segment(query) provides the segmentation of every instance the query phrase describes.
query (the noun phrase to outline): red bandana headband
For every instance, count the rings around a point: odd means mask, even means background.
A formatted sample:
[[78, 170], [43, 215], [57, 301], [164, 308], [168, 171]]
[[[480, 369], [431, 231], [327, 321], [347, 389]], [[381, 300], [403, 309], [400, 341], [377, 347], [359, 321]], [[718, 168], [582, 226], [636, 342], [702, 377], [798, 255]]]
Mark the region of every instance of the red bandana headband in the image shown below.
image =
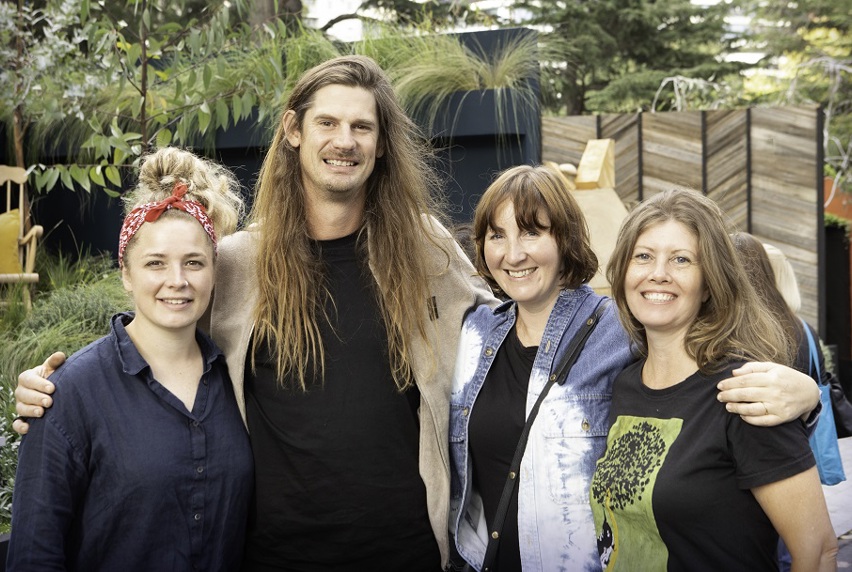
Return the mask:
[[128, 244], [144, 222], [155, 222], [167, 210], [175, 208], [190, 214], [200, 223], [212, 242], [215, 254], [217, 246], [217, 240], [214, 228], [203, 206], [195, 201], [186, 201], [182, 200], [187, 191], [187, 185], [182, 182], [177, 182], [174, 187], [172, 195], [162, 201], [144, 204], [135, 208], [126, 216], [120, 233], [118, 253], [119, 266], [123, 268], [123, 256]]

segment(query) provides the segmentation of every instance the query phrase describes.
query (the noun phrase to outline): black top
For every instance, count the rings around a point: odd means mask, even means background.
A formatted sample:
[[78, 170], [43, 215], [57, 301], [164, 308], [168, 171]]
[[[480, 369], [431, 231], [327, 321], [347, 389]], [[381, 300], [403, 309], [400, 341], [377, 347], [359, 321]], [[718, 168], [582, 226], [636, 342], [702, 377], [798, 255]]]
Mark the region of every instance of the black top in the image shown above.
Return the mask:
[[615, 381], [606, 454], [599, 462], [590, 489], [600, 557], [616, 569], [636, 570], [743, 571], [776, 570], [777, 533], [749, 489], [788, 478], [815, 466], [805, 428], [798, 420], [775, 427], [755, 427], [728, 413], [716, 397], [718, 381], [729, 376], [736, 363], [716, 374], [704, 376], [697, 372], [675, 386], [655, 391], [642, 384], [643, 360], [626, 368]]
[[[473, 486], [480, 494], [489, 531], [493, 528], [495, 516], [515, 451], [526, 420], [526, 399], [529, 382], [538, 347], [523, 347], [513, 326], [495, 358], [472, 408], [469, 425]], [[500, 538], [495, 568], [499, 572], [521, 571], [518, 524], [518, 485], [516, 485], [510, 502]]]
[[247, 359], [245, 392], [248, 424], [256, 463], [256, 498], [250, 520], [244, 570], [440, 570], [440, 555], [428, 517], [425, 488], [419, 473], [419, 392], [415, 389], [400, 394], [393, 381], [388, 360], [386, 334], [372, 279], [354, 236], [316, 243], [318, 254], [327, 265], [327, 283], [330, 299], [325, 308], [333, 326], [322, 320], [320, 327], [325, 351], [325, 377], [312, 379], [306, 393], [296, 387], [294, 379], [277, 380], [272, 355], [258, 351], [256, 376]]

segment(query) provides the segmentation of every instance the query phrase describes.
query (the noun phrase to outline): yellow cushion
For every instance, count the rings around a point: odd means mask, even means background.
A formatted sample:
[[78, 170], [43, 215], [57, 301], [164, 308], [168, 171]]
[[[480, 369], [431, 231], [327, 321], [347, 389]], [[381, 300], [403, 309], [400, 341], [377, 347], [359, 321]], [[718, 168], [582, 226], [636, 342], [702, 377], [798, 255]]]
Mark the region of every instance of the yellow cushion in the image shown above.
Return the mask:
[[23, 269], [20, 262], [19, 257], [18, 243], [20, 219], [19, 211], [15, 209], [0, 215], [0, 274], [9, 274], [22, 273]]

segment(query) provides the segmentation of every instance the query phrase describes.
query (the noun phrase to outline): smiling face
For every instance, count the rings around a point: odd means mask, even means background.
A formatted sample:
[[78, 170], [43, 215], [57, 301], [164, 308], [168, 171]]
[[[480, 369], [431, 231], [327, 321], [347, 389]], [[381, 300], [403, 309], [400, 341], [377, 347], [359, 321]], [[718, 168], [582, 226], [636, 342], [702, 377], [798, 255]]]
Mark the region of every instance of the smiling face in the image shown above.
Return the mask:
[[142, 224], [125, 253], [125, 264], [122, 270], [122, 278], [125, 288], [133, 297], [136, 315], [131, 325], [136, 332], [177, 331], [190, 331], [194, 333], [196, 323], [205, 311], [210, 299], [214, 282], [213, 249], [209, 238], [200, 224], [194, 218], [187, 216], [165, 216], [155, 222]]
[[311, 106], [306, 111], [300, 128], [296, 124], [296, 111], [288, 110], [282, 118], [288, 131], [287, 140], [294, 148], [298, 148], [304, 186], [309, 196], [323, 200], [349, 200], [354, 195], [363, 196], [368, 178], [372, 174], [376, 159], [383, 154], [379, 144], [379, 126], [375, 97], [366, 89], [335, 84], [322, 87], [314, 94]]
[[550, 218], [541, 211], [536, 218], [545, 227], [537, 229], [520, 229], [517, 223], [514, 205], [511, 201], [506, 201], [495, 209], [494, 220], [486, 232], [483, 249], [487, 268], [503, 292], [518, 303], [519, 309], [533, 313], [549, 313], [555, 303], [561, 288], [561, 258], [556, 240], [549, 230]]
[[656, 334], [674, 335], [683, 339], [698, 315], [702, 304], [708, 297], [698, 255], [699, 250], [697, 236], [682, 223], [672, 220], [651, 224], [638, 237], [633, 249], [624, 281], [625, 297], [630, 312], [644, 327], [649, 339]]

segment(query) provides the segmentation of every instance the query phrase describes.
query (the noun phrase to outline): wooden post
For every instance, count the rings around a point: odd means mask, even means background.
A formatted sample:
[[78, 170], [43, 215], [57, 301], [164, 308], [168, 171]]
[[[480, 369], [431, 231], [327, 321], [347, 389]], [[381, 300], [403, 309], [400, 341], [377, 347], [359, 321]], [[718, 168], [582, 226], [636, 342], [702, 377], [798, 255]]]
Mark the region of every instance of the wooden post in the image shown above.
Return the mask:
[[577, 190], [603, 188], [615, 188], [614, 139], [594, 139], [588, 141], [578, 167], [575, 182]]

